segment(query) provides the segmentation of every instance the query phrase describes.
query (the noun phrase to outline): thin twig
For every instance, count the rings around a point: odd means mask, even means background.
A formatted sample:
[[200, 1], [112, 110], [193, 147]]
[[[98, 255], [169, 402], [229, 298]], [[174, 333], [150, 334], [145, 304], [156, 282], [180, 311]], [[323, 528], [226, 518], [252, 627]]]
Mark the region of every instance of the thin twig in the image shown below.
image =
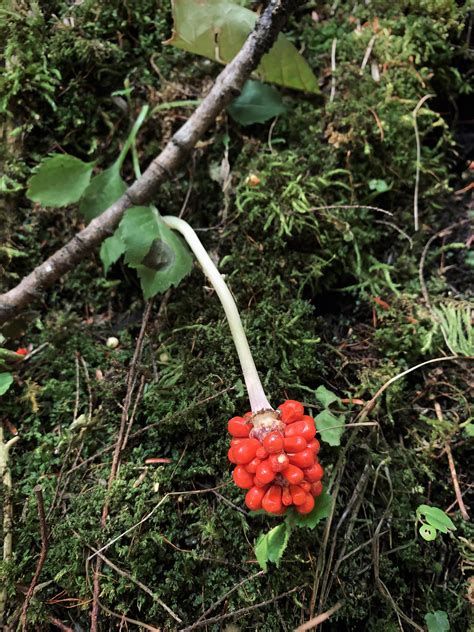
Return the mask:
[[37, 501], [40, 527], [41, 541], [41, 549], [35, 572], [29, 587], [23, 604], [21, 617], [22, 629], [23, 632], [26, 630], [26, 624], [27, 612], [30, 601], [34, 593], [36, 585], [40, 575], [47, 556], [49, 543], [48, 540], [48, 531], [45, 514], [44, 503], [41, 485], [36, 485], [33, 490], [35, 493]]
[[310, 208], [309, 211], [315, 211], [328, 210], [347, 209], [351, 210], [362, 209], [372, 210], [378, 212], [391, 216], [393, 216], [393, 213], [387, 210], [382, 208], [369, 205], [353, 205], [337, 204], [335, 205], [329, 205], [313, 207]]
[[416, 143], [416, 172], [415, 179], [414, 202], [414, 228], [415, 232], [419, 230], [419, 212], [418, 207], [419, 185], [421, 161], [421, 144], [417, 121], [417, 115], [420, 109], [427, 100], [436, 96], [432, 94], [428, 94], [421, 98], [412, 112]]
[[294, 632], [307, 632], [307, 631], [315, 628], [322, 623], [330, 618], [336, 612], [343, 606], [343, 602], [337, 602], [334, 606], [325, 612], [320, 614], [294, 629]]
[[126, 578], [130, 581], [134, 583], [146, 593], [155, 601], [174, 619], [179, 623], [182, 623], [182, 619], [171, 610], [150, 588], [134, 577], [131, 574], [120, 568], [105, 556], [90, 545], [87, 546], [99, 557], [104, 561], [104, 563], [115, 571], [121, 576]]
[[362, 61], [360, 69], [360, 74], [363, 74], [363, 72], [368, 62], [373, 49], [374, 44], [376, 40], [376, 35], [375, 33], [370, 40], [364, 55], [363, 61]]
[[276, 601], [288, 596], [293, 593], [303, 588], [303, 586], [298, 586], [273, 598], [248, 607], [244, 608], [219, 616], [214, 617], [196, 622], [190, 626], [180, 629], [180, 632], [189, 632], [192, 630], [212, 624], [223, 621], [229, 618], [241, 617], [254, 610], [270, 605]]
[[337, 38], [334, 38], [332, 42], [331, 53], [331, 90], [330, 94], [329, 103], [332, 103], [334, 100], [336, 88], [336, 79], [335, 75], [336, 69], [336, 56]]
[[413, 241], [409, 235], [398, 226], [396, 224], [382, 220], [375, 220], [375, 223], [388, 226], [394, 229], [395, 230], [410, 242], [410, 249], [413, 249]]
[[[142, 324], [136, 344], [134, 352], [127, 375], [127, 388], [124, 403], [122, 410], [121, 420], [112, 460], [107, 490], [109, 493], [118, 472], [128, 419], [128, 415], [132, 399], [134, 387], [136, 382], [136, 376], [137, 366], [141, 357], [146, 330], [152, 309], [153, 304], [153, 300], [149, 300], [147, 304], [142, 320]], [[91, 625], [90, 632], [97, 632], [98, 626], [98, 619], [100, 584], [100, 572], [102, 563], [99, 557], [96, 561], [93, 583], [93, 592], [91, 616]], [[110, 497], [108, 493], [103, 506], [101, 518], [101, 528], [105, 528], [109, 511]]]
[[74, 630], [70, 627], [64, 624], [57, 618], [49, 615], [48, 618], [49, 621], [60, 630], [63, 632], [74, 632]]

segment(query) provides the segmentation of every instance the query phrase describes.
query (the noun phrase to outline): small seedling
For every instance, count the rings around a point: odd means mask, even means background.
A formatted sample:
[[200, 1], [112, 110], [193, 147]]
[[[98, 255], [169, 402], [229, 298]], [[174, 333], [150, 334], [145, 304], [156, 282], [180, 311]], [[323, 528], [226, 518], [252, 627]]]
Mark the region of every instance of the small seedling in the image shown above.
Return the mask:
[[447, 533], [456, 529], [455, 525], [447, 514], [439, 508], [426, 505], [420, 505], [416, 511], [416, 520], [422, 523], [419, 528], [419, 532], [422, 538], [427, 541], [432, 541], [436, 539], [439, 530], [442, 533]]

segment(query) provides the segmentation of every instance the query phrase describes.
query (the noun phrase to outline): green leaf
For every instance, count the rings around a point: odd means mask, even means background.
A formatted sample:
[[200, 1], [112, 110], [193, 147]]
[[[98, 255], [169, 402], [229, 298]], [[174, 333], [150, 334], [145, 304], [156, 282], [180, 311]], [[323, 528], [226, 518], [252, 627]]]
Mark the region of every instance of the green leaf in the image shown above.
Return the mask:
[[474, 437], [474, 424], [473, 422], [469, 422], [463, 429], [465, 434], [469, 437]]
[[258, 81], [248, 80], [244, 85], [241, 95], [236, 98], [228, 108], [228, 112], [235, 121], [242, 125], [250, 125], [256, 123], [263, 123], [287, 110], [286, 106], [283, 104], [281, 96], [277, 90]]
[[420, 505], [417, 509], [417, 515], [418, 519], [424, 519], [431, 526], [443, 533], [448, 533], [449, 530], [456, 530], [455, 525], [447, 514], [439, 508], [425, 505]]
[[98, 216], [122, 196], [126, 190], [128, 188], [120, 175], [121, 162], [116, 161], [113, 165], [93, 178], [84, 193], [80, 201], [79, 210], [88, 222]]
[[375, 191], [378, 193], [382, 193], [387, 191], [391, 189], [391, 186], [388, 185], [385, 180], [381, 179], [371, 179], [368, 184], [370, 190]]
[[315, 498], [315, 506], [309, 514], [302, 515], [297, 513], [290, 514], [287, 521], [293, 526], [306, 527], [312, 529], [316, 527], [319, 522], [330, 515], [333, 500], [326, 490], [323, 490], [320, 496]]
[[100, 257], [104, 267], [104, 272], [106, 275], [110, 267], [110, 266], [114, 264], [126, 250], [126, 246], [121, 236], [121, 230], [117, 229], [112, 236], [108, 238], [102, 243], [100, 251]]
[[267, 534], [261, 534], [258, 539], [255, 548], [255, 555], [260, 566], [266, 573], [267, 569], [267, 564], [269, 561], [275, 563], [277, 568], [288, 543], [291, 531], [291, 527], [285, 522], [271, 529]]
[[448, 616], [445, 611], [438, 610], [432, 613], [426, 614], [424, 618], [429, 632], [447, 632], [450, 630], [450, 626]]
[[28, 198], [45, 206], [60, 207], [75, 203], [79, 200], [89, 184], [94, 163], [87, 163], [67, 154], [57, 154], [44, 159], [30, 178], [28, 182], [29, 187], [27, 193]]
[[134, 207], [127, 210], [120, 224], [121, 237], [126, 246], [125, 261], [129, 266], [136, 269], [145, 298], [149, 298], [157, 293], [166, 291], [171, 285], [176, 286], [191, 271], [193, 260], [187, 248], [180, 237], [165, 224], [156, 209], [152, 207]]
[[7, 372], [2, 372], [4, 373], [0, 373], [0, 395], [2, 395], [7, 392], [13, 382], [13, 378], [12, 374]]
[[422, 538], [426, 541], [432, 541], [436, 539], [437, 535], [437, 530], [433, 527], [429, 525], [425, 524], [424, 524], [419, 527], [419, 532]]
[[[200, 2], [189, 2], [189, 0], [172, 0], [174, 24], [173, 35], [166, 43], [225, 64], [231, 61], [241, 48], [248, 35], [253, 28], [257, 19], [257, 14], [248, 9], [225, 0], [200, 0]], [[312, 93], [320, 93], [318, 82], [306, 60], [300, 55], [295, 46], [281, 33], [270, 52], [264, 55], [256, 73], [261, 80]]]
[[332, 403], [340, 401], [338, 396], [332, 392], [327, 389], [323, 384], [316, 389], [315, 393], [316, 399], [325, 407], [323, 408], [328, 408]]
[[337, 416], [335, 415], [327, 409], [325, 409], [316, 416], [315, 419], [316, 427], [321, 438], [321, 440], [332, 446], [339, 446], [340, 444], [341, 437], [344, 431], [345, 420], [343, 415]]

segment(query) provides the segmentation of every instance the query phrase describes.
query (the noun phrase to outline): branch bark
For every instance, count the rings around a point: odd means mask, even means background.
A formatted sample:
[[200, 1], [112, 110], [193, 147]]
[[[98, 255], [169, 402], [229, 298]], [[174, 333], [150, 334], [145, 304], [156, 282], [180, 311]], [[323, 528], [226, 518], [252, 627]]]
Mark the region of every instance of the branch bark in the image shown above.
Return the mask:
[[0, 296], [0, 324], [17, 315], [34, 300], [40, 297], [43, 291], [72, 269], [106, 238], [110, 236], [118, 225], [125, 211], [131, 206], [147, 204], [163, 182], [169, 179], [214, 121], [218, 115], [240, 92], [246, 80], [258, 65], [262, 57], [273, 45], [289, 14], [302, 4], [302, 0], [270, 0], [240, 51], [219, 75], [207, 96], [187, 121], [176, 133], [139, 179], [135, 181], [119, 199], [65, 245], [36, 268], [15, 287]]

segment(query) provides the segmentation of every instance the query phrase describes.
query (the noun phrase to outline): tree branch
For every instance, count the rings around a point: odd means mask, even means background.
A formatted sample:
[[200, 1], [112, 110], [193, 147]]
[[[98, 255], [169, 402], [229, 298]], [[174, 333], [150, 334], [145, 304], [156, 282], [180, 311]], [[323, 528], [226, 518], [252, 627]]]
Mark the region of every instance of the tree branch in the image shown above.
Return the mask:
[[258, 65], [263, 55], [271, 48], [290, 13], [302, 4], [302, 0], [270, 0], [240, 51], [218, 76], [212, 88], [201, 104], [167, 144], [163, 150], [152, 162], [140, 178], [136, 180], [120, 198], [61, 248], [36, 268], [15, 287], [0, 296], [0, 324], [17, 315], [34, 300], [41, 296], [42, 292], [74, 267], [116, 229], [125, 211], [131, 206], [148, 204], [161, 184], [171, 176], [222, 111], [240, 92], [246, 80]]

